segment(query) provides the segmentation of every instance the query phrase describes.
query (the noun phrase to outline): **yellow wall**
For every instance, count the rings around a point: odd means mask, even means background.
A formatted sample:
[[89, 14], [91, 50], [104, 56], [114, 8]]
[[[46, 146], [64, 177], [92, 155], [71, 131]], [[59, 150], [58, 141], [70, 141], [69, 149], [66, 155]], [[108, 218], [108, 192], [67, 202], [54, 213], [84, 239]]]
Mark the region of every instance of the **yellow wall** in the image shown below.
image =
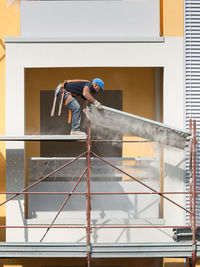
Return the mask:
[[168, 37], [171, 36], [183, 36], [184, 34], [184, 0], [160, 0], [160, 5], [161, 9], [160, 14], [161, 15], [160, 19], [161, 23], [160, 22], [161, 30], [161, 35]]
[[200, 258], [198, 258], [196, 262], [196, 267], [200, 267]]
[[[123, 90], [123, 111], [135, 114], [150, 119], [155, 119], [155, 68], [42, 68], [25, 69], [25, 102], [26, 112], [25, 129], [26, 134], [40, 134], [40, 90], [54, 90], [59, 82], [69, 78], [70, 79], [81, 78], [91, 80], [95, 77], [101, 77], [105, 83], [105, 90]], [[138, 146], [138, 144], [130, 144], [130, 143], [123, 146], [123, 156], [131, 156], [130, 151], [136, 156], [154, 156], [154, 145], [152, 144]], [[39, 157], [40, 146], [32, 143], [27, 146], [27, 157], [29, 157], [32, 146]]]
[[42, 68], [25, 69], [25, 85], [26, 95], [25, 99], [26, 103], [26, 134], [38, 134], [40, 131], [40, 90], [54, 90], [60, 81], [68, 78], [72, 79], [78, 77], [90, 80], [95, 77], [101, 77], [105, 82], [105, 90], [123, 90], [123, 111], [132, 113], [150, 119], [155, 119], [155, 101], [154, 78], [155, 75], [154, 68], [48, 68], [40, 69]]
[[154, 78], [154, 68], [43, 68], [34, 68], [30, 69], [26, 69], [25, 72], [26, 108], [26, 134], [35, 134], [39, 133], [40, 125], [40, 90], [54, 90], [60, 81], [68, 78], [72, 79], [78, 77], [90, 80], [95, 77], [101, 77], [105, 82], [105, 90], [123, 90], [123, 110], [131, 113], [151, 119], [155, 119], [155, 101]]
[[[4, 37], [13, 36], [19, 36], [20, 32], [20, 13], [19, 9], [16, 4], [9, 8], [7, 8], [7, 0], [1, 0], [0, 5], [0, 135], [5, 135], [5, 50]], [[0, 144], [0, 191], [5, 191], [5, 145], [2, 141]], [[0, 207], [0, 225], [5, 225], [5, 206]], [[5, 240], [5, 231], [0, 229], [0, 241]], [[5, 200], [5, 195], [0, 195], [0, 203]]]

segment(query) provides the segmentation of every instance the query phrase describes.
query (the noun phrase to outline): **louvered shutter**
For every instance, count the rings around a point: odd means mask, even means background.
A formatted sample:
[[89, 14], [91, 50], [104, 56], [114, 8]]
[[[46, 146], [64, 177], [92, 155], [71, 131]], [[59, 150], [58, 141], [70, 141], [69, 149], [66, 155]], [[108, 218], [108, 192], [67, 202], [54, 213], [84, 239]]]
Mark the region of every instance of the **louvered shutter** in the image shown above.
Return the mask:
[[[185, 43], [184, 41], [185, 47], [185, 121], [186, 129], [189, 130], [189, 122], [190, 118], [196, 120], [197, 124], [197, 139], [199, 142], [200, 118], [200, 0], [185, 0], [185, 4], [184, 8], [185, 14]], [[199, 143], [197, 146], [197, 174], [197, 188], [200, 189], [200, 156]], [[187, 151], [186, 156], [186, 190], [190, 191], [189, 190], [189, 154]], [[200, 197], [198, 194], [197, 201], [197, 222], [200, 223]], [[189, 210], [189, 197], [187, 194], [186, 199], [186, 206]], [[189, 214], [186, 214], [186, 223], [189, 224]]]

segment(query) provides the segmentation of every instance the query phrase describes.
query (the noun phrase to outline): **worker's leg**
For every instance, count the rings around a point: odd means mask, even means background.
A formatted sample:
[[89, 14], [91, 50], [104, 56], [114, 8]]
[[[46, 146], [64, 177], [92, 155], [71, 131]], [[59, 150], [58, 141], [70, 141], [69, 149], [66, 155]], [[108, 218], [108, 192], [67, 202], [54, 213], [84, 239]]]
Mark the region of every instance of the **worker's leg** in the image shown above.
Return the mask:
[[72, 130], [75, 131], [80, 131], [81, 115], [81, 109], [79, 103], [72, 97], [71, 96], [70, 100], [67, 105], [68, 108], [71, 109], [72, 117], [71, 122], [72, 126]]

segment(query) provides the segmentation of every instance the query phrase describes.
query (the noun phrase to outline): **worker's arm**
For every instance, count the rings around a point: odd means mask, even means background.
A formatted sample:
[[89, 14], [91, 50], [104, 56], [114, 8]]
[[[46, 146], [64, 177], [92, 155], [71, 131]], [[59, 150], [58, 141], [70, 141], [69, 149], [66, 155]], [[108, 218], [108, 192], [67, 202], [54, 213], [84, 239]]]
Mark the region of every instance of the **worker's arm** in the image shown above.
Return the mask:
[[101, 110], [103, 108], [101, 104], [102, 103], [99, 103], [95, 98], [94, 99], [90, 93], [90, 88], [87, 86], [85, 86], [83, 90], [83, 96], [90, 102], [94, 104], [97, 109]]
[[94, 104], [94, 102], [97, 100], [95, 99], [94, 99], [90, 93], [90, 88], [87, 86], [85, 86], [83, 90], [83, 96], [90, 102]]

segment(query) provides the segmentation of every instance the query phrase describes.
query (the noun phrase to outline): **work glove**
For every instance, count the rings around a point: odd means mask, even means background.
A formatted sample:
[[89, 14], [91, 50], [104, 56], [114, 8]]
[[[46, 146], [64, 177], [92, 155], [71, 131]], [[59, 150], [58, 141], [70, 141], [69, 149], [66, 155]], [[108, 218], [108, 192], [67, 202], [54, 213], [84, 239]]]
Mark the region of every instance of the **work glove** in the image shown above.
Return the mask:
[[95, 107], [99, 110], [102, 110], [103, 108], [103, 107], [99, 101], [98, 103], [97, 99], [94, 103]]

